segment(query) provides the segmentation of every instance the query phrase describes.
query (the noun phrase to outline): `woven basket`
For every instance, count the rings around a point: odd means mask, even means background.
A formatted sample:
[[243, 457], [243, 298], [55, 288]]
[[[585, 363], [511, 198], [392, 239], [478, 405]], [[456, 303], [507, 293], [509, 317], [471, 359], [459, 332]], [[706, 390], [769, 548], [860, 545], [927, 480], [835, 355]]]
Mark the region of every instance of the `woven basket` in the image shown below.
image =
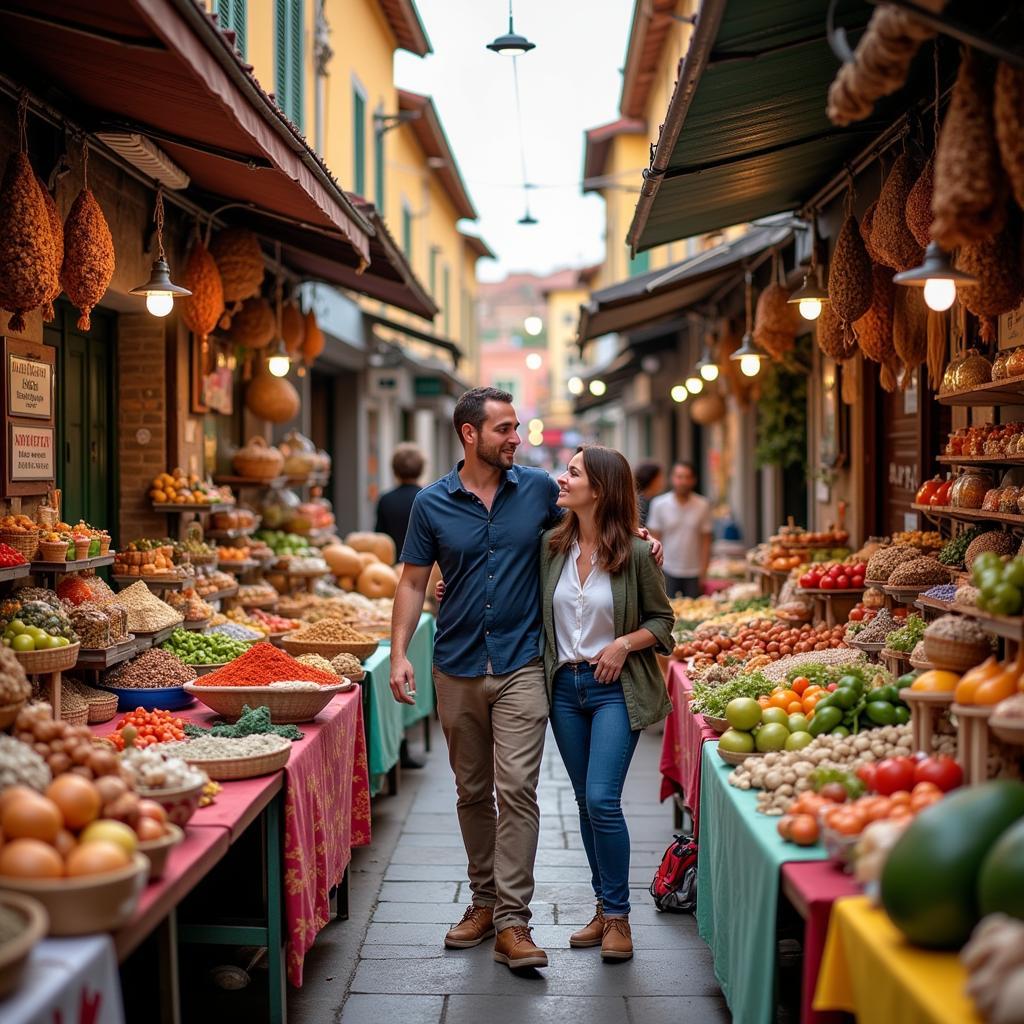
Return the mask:
[[275, 690], [265, 686], [243, 687], [210, 687], [195, 683], [185, 683], [183, 689], [229, 722], [235, 722], [243, 712], [243, 705], [268, 707], [273, 724], [282, 724], [310, 722], [328, 705], [335, 695], [351, 689], [354, 683], [347, 684], [340, 682], [335, 685], [321, 686], [318, 691], [295, 690]]
[[723, 750], [719, 745], [716, 749], [720, 758], [728, 764], [735, 766], [741, 765], [748, 759], [766, 756], [762, 753], [758, 752], [742, 753]]
[[33, 560], [39, 545], [39, 531], [28, 533], [22, 533], [0, 532], [0, 543], [4, 543], [16, 550], [28, 560]]
[[963, 673], [984, 661], [991, 652], [988, 642], [972, 643], [931, 636], [924, 635], [924, 650], [929, 662], [937, 668]]
[[109, 694], [101, 697], [86, 698], [88, 706], [88, 724], [101, 724], [109, 721], [116, 716], [118, 708], [118, 699], [116, 694]]
[[326, 642], [303, 642], [290, 639], [286, 636], [281, 642], [281, 648], [294, 657], [304, 654], [319, 654], [329, 660], [343, 653], [348, 653], [364, 661], [375, 653], [379, 645], [377, 641], [367, 643], [343, 642], [334, 643]]
[[262, 436], [254, 436], [233, 457], [232, 466], [240, 476], [267, 481], [273, 480], [281, 475], [284, 464], [284, 457], [280, 450], [269, 445]]
[[14, 652], [26, 674], [39, 674], [50, 673], [68, 670], [76, 665], [81, 644], [77, 642], [66, 647], [30, 652]]
[[61, 707], [60, 719], [69, 725], [75, 726], [88, 724], [90, 711], [87, 703], [82, 709], [73, 711], [66, 711]]
[[10, 727], [16, 720], [21, 710], [27, 702], [27, 698], [23, 700], [7, 705], [0, 706], [0, 730], [4, 730]]
[[236, 758], [228, 758], [217, 760], [201, 760], [189, 758], [185, 750], [177, 751], [187, 762], [205, 771], [209, 778], [217, 781], [237, 780], [269, 774], [282, 769], [288, 762], [291, 751], [291, 740], [278, 751], [267, 754]]
[[44, 530], [52, 530], [59, 520], [59, 511], [53, 507], [40, 505], [36, 511], [36, 518]]
[[704, 714], [702, 716], [705, 723], [716, 732], [721, 734], [731, 727], [727, 719], [711, 716]]
[[47, 562], [62, 562], [67, 560], [68, 544], [64, 542], [40, 541], [38, 547], [40, 560]]

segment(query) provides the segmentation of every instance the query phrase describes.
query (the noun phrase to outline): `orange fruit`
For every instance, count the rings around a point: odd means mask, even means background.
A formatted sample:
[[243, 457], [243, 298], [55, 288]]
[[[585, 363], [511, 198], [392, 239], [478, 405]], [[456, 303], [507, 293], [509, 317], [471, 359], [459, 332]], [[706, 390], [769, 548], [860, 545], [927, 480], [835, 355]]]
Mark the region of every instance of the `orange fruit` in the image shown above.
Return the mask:
[[790, 703], [785, 710], [790, 714], [802, 713], [803, 707], [801, 701], [797, 700]]

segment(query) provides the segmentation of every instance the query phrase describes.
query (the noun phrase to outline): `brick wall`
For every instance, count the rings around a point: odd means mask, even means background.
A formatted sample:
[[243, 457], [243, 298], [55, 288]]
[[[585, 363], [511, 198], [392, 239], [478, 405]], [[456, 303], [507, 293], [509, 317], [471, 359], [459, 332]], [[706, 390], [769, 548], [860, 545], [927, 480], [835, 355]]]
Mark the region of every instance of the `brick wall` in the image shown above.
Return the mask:
[[166, 323], [145, 313], [120, 315], [118, 321], [118, 420], [119, 514], [120, 538], [130, 539], [142, 536], [164, 536], [167, 532], [167, 517], [153, 512], [148, 494], [151, 478], [167, 469], [167, 438]]

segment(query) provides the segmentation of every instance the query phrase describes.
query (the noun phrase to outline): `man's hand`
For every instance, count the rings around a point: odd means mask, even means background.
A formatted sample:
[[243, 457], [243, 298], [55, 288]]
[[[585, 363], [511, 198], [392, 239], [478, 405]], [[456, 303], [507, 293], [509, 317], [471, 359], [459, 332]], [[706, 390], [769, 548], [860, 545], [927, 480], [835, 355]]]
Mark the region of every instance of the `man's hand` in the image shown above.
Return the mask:
[[394, 699], [398, 702], [410, 705], [415, 705], [415, 675], [413, 667], [408, 658], [392, 656], [391, 667], [390, 686]]
[[440, 604], [444, 596], [446, 589], [443, 579], [439, 579], [435, 586], [435, 600], [437, 604]]
[[594, 674], [597, 682], [608, 684], [617, 681], [619, 677], [628, 653], [623, 644], [616, 639], [602, 649], [599, 653]]
[[650, 542], [652, 546], [651, 550], [651, 554], [659, 568], [663, 566], [664, 557], [662, 544], [658, 539], [654, 538], [646, 528], [640, 528], [638, 531], [638, 536], [645, 540]]

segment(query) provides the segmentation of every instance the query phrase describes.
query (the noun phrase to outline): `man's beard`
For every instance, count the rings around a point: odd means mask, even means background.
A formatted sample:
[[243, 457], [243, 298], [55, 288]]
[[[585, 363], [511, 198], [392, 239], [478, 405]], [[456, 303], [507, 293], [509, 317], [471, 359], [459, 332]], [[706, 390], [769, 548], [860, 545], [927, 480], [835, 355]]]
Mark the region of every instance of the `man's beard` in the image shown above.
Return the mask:
[[[504, 447], [504, 443], [493, 445], [485, 445], [478, 442], [477, 451], [478, 458], [483, 462], [491, 466], [500, 470], [504, 470], [508, 468], [508, 463], [502, 458], [502, 450]], [[512, 454], [514, 459], [514, 451]]]

